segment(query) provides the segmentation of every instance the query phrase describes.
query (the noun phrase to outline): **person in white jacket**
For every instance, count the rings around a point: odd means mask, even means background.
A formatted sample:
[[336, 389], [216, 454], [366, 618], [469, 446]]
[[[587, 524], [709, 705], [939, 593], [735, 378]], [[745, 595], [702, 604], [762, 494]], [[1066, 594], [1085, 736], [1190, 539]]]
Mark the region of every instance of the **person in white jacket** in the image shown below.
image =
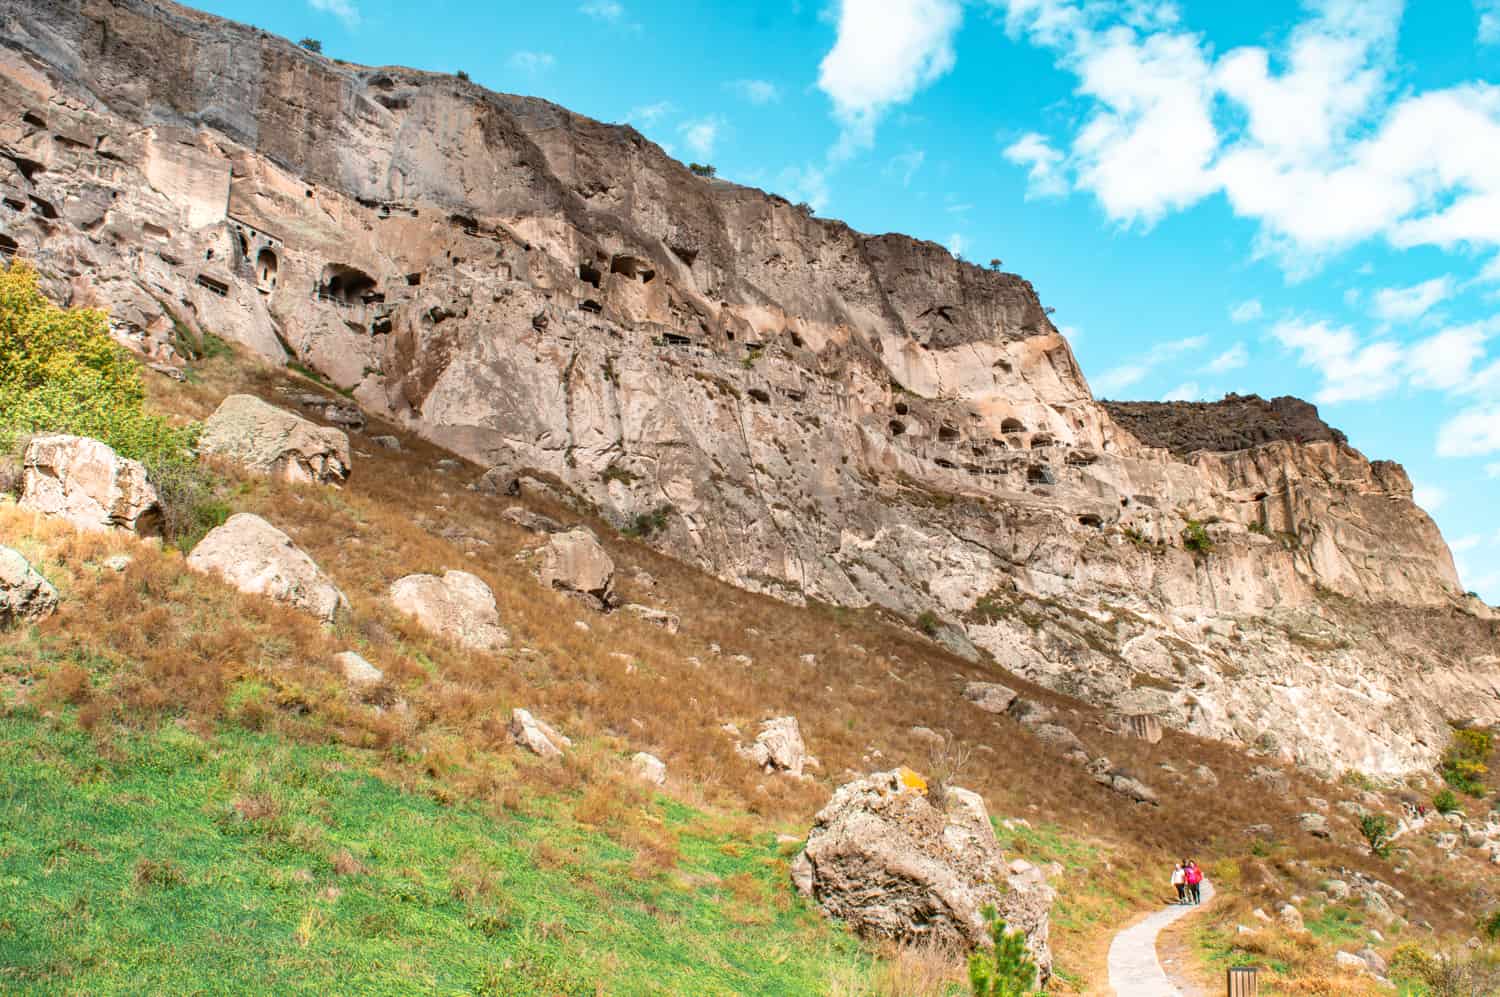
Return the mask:
[[1174, 867], [1172, 874], [1171, 881], [1176, 890], [1177, 898], [1176, 903], [1181, 904], [1186, 903], [1186, 875], [1183, 863], [1179, 861]]

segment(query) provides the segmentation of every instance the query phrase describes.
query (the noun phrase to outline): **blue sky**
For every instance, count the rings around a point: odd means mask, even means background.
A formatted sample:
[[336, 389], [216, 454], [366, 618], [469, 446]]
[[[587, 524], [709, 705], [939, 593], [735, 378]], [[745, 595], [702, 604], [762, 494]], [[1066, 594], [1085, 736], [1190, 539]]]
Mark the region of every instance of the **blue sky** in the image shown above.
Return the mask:
[[1455, 551], [1466, 586], [1500, 604], [1500, 175], [1500, 0], [1329, 0], [1232, 4], [1194, 0], [819, 0], [756, 3], [673, 0], [557, 0], [527, 5], [478, 0], [433, 0], [419, 7], [394, 0], [199, 0], [196, 6], [293, 38], [318, 37], [332, 57], [467, 73], [491, 89], [538, 95], [604, 121], [629, 122], [681, 159], [712, 162], [726, 178], [768, 188], [870, 232], [899, 231], [938, 241], [978, 263], [995, 258], [1032, 281], [1072, 341], [1098, 397], [1215, 399], [1230, 391], [1308, 397], [1370, 457], [1400, 460]]

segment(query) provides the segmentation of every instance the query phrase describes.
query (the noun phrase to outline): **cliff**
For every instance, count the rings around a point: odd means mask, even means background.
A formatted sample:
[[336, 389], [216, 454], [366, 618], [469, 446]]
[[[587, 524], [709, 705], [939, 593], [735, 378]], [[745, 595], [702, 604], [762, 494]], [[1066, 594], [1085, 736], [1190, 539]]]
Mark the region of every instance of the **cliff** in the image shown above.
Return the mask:
[[[1, 0], [0, 100], [15, 111], [0, 122], [0, 248], [35, 258], [59, 299], [110, 308], [117, 335], [156, 364], [171, 367], [177, 322], [238, 341], [276, 364], [294, 360], [352, 394], [364, 408], [506, 476], [555, 481], [618, 524], [646, 523], [656, 546], [737, 585], [794, 601], [815, 600], [940, 617], [937, 636], [968, 653], [989, 652], [1004, 668], [1128, 713], [1149, 712], [1194, 733], [1272, 748], [1307, 764], [1393, 774], [1430, 764], [1446, 742], [1449, 719], [1500, 715], [1500, 645], [1489, 609], [1461, 595], [1451, 555], [1398, 465], [1370, 461], [1281, 399], [1264, 420], [1245, 404], [1204, 430], [1195, 413], [1164, 420], [1135, 406], [1102, 407], [1027, 281], [960, 263], [940, 246], [896, 235], [866, 236], [761, 191], [696, 177], [632, 129], [594, 122], [541, 100], [493, 93], [450, 76], [339, 64], [252, 29], [154, 0]], [[1188, 523], [1204, 524], [1213, 549], [1183, 540]]]

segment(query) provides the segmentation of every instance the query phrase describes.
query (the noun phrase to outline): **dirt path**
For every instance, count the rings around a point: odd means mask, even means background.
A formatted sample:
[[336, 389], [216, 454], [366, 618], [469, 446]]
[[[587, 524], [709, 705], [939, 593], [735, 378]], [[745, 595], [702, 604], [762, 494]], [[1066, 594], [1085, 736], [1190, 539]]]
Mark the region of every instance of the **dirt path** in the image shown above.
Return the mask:
[[[1196, 911], [1202, 907], [1171, 905], [1150, 915], [1115, 936], [1108, 954], [1109, 981], [1117, 997], [1180, 997], [1181, 991], [1169, 980], [1158, 959], [1156, 946], [1159, 933], [1165, 927]], [[1214, 894], [1213, 886], [1205, 880], [1202, 885], [1202, 898], [1204, 906], [1212, 901]]]

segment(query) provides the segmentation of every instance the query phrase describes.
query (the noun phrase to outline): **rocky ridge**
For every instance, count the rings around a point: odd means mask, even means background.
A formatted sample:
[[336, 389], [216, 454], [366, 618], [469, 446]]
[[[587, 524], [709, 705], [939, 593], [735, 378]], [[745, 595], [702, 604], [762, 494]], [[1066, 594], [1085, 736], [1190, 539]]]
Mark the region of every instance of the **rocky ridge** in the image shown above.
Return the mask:
[[[1186, 437], [1150, 414], [1100, 406], [1032, 287], [1018, 276], [970, 267], [931, 242], [860, 234], [758, 190], [697, 178], [631, 129], [595, 123], [541, 100], [491, 93], [452, 76], [338, 64], [263, 33], [157, 0], [1, 0], [0, 97], [16, 112], [0, 124], [0, 252], [33, 258], [60, 300], [110, 308], [116, 335], [160, 367], [176, 364], [184, 330], [228, 337], [269, 359], [313, 368], [364, 407], [516, 482], [542, 482], [729, 582], [778, 596], [931, 615], [1016, 674], [1117, 709], [1323, 767], [1392, 775], [1430, 765], [1446, 744], [1449, 720], [1500, 717], [1500, 642], [1490, 610], [1462, 596], [1450, 554], [1398, 465], [1369, 461], [1336, 435], [1299, 432], [1307, 413], [1283, 409], [1292, 431]], [[1183, 540], [1194, 523], [1213, 549]]]

